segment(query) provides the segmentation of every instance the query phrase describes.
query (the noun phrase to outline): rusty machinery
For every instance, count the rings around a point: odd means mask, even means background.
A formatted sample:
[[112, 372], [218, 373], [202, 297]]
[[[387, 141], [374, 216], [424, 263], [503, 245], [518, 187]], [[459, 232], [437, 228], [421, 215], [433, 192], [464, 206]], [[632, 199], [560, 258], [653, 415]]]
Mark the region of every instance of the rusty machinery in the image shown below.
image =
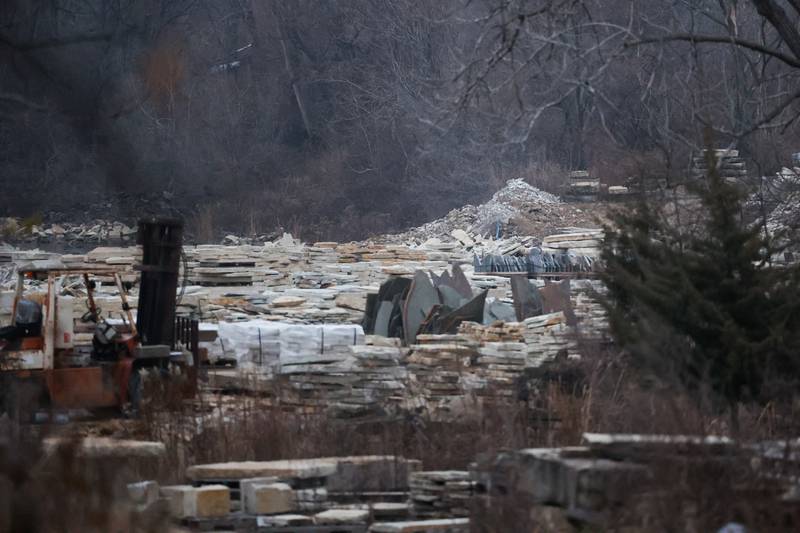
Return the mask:
[[[3, 410], [11, 411], [17, 406], [48, 405], [59, 408], [135, 407], [140, 393], [139, 368], [166, 369], [169, 364], [180, 365], [189, 376], [187, 392], [193, 394], [196, 388], [196, 371], [198, 360], [197, 321], [175, 317], [175, 300], [182, 242], [182, 223], [171, 219], [146, 219], [139, 222], [138, 241], [143, 250], [139, 303], [135, 322], [126, 289], [119, 271], [55, 268], [51, 265], [21, 266], [13, 305], [11, 326], [0, 328], [0, 390]], [[102, 318], [93, 296], [98, 278], [112, 279], [120, 294], [124, 317], [120, 324]], [[73, 316], [76, 298], [64, 294], [64, 282], [80, 278], [86, 294], [86, 311], [79, 320], [93, 331], [91, 347], [76, 346]], [[26, 277], [46, 282], [46, 291], [35, 299], [24, 295], [24, 281]]]

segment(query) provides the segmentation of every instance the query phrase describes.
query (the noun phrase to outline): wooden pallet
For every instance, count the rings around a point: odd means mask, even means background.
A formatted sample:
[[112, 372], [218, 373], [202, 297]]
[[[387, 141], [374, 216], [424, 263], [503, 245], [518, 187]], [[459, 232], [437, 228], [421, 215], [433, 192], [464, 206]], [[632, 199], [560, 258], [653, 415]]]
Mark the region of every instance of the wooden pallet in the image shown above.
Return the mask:
[[218, 518], [188, 518], [181, 520], [181, 525], [193, 531], [233, 531], [247, 533], [367, 533], [369, 527], [364, 524], [318, 525], [268, 526], [258, 526], [258, 518], [254, 515], [249, 515], [241, 513], [232, 513], [226, 517]]
[[222, 531], [255, 532], [257, 529], [257, 518], [252, 515], [247, 515], [240, 513], [232, 513], [227, 516], [219, 518], [186, 518], [181, 521], [181, 525], [186, 527], [194, 531]]

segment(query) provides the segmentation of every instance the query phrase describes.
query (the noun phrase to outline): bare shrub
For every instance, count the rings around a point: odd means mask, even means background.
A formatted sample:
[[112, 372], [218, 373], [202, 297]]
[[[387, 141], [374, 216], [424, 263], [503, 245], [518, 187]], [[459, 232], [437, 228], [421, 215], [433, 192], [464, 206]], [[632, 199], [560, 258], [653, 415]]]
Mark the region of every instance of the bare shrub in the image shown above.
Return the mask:
[[568, 182], [569, 171], [559, 164], [553, 161], [545, 159], [542, 159], [532, 163], [520, 170], [520, 176], [529, 184], [539, 189], [556, 194], [563, 194]]
[[215, 209], [210, 205], [205, 205], [198, 210], [193, 216], [189, 223], [189, 227], [194, 235], [197, 243], [210, 243], [214, 242], [216, 234], [214, 223], [215, 219], [214, 213]]
[[97, 533], [112, 531], [139, 531], [143, 533], [164, 531], [167, 526], [167, 515], [156, 507], [145, 510], [137, 510], [127, 501], [125, 484], [155, 475], [152, 469], [138, 467], [135, 461], [124, 460], [119, 457], [91, 457], [82, 453], [80, 447], [80, 438], [67, 439], [54, 448], [43, 448], [43, 440], [49, 433], [48, 427], [38, 426], [18, 426], [12, 430], [7, 425], [3, 428], [5, 437], [0, 444], [0, 519], [0, 531], [35, 533], [74, 531]]

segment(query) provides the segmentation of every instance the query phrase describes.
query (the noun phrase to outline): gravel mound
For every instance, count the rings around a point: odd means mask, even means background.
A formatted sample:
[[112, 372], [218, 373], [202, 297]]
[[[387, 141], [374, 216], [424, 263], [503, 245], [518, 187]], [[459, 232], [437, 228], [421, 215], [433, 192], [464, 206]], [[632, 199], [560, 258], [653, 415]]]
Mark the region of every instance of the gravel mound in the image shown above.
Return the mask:
[[478, 206], [468, 205], [453, 210], [443, 217], [403, 233], [391, 236], [391, 240], [404, 241], [424, 241], [433, 237], [449, 236], [452, 231], [457, 229], [464, 230], [471, 234], [485, 236], [517, 234], [516, 228], [517, 222], [521, 219], [529, 218], [531, 214], [544, 214], [553, 213], [564, 205], [557, 196], [533, 187], [521, 179], [512, 179], [487, 202]]

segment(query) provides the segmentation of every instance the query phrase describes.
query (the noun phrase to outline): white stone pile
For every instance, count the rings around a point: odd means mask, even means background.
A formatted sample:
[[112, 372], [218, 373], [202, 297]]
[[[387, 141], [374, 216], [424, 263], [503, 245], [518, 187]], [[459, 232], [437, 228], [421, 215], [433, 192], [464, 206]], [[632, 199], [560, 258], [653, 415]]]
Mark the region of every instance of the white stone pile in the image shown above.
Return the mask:
[[0, 223], [0, 233], [13, 237], [17, 240], [24, 240], [44, 242], [59, 240], [74, 242], [96, 243], [116, 240], [126, 242], [134, 242], [137, 232], [136, 228], [122, 223], [104, 220], [95, 220], [88, 223], [74, 224], [70, 223], [52, 224], [39, 223], [35, 224], [26, 223], [26, 221], [12, 218], [1, 218]]
[[499, 228], [518, 218], [524, 218], [534, 211], [546, 215], [561, 202], [557, 196], [540, 190], [528, 184], [523, 179], [512, 179], [488, 201], [478, 206], [468, 205], [452, 210], [442, 218], [390, 238], [400, 241], [416, 240], [421, 243], [431, 238], [438, 238], [451, 235], [454, 230], [462, 230], [472, 235], [487, 236], [494, 236]]

